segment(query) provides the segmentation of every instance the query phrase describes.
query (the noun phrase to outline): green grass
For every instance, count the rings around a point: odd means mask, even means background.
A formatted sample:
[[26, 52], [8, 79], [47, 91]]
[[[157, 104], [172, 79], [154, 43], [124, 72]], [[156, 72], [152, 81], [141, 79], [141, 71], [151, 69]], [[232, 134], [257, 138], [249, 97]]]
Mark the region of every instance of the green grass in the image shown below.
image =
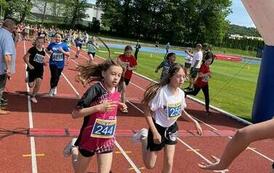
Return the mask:
[[[251, 65], [242, 63], [238, 63], [225, 61], [218, 61], [216, 60], [211, 68], [212, 73], [212, 77], [209, 82], [210, 92], [210, 97], [211, 101], [210, 104], [229, 112], [237, 115], [241, 117], [250, 121], [251, 119], [251, 113], [259, 69], [259, 65]], [[157, 66], [163, 59], [163, 54], [160, 54], [140, 52], [138, 55], [138, 66], [136, 72], [146, 76], [154, 80], [159, 80], [160, 72], [156, 73], [154, 71]], [[124, 50], [115, 49], [111, 49], [112, 54], [111, 57], [113, 58], [119, 56], [113, 52], [121, 52]], [[195, 97], [201, 100], [205, 100], [202, 92], [201, 92]], [[97, 55], [104, 57], [108, 57], [108, 54], [97, 51]], [[184, 59], [178, 55], [176, 61], [184, 64]], [[185, 87], [189, 83], [185, 82]]]
[[213, 47], [214, 53], [230, 54], [231, 55], [238, 55], [246, 57], [256, 57], [256, 51], [251, 51], [236, 49], [229, 48]]

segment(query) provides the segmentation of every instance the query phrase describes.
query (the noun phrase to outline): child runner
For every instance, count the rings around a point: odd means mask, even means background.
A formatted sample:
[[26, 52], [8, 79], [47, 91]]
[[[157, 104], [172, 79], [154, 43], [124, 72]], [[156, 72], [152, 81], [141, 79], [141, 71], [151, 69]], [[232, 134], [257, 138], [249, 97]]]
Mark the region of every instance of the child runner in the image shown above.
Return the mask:
[[90, 39], [89, 40], [86, 45], [88, 53], [89, 59], [89, 63], [90, 63], [94, 60], [96, 52], [97, 47], [95, 42], [92, 41], [95, 39], [92, 38]]
[[[132, 54], [133, 49], [132, 48], [131, 46], [127, 45], [124, 50], [124, 54], [119, 55], [118, 58], [118, 59], [125, 69], [124, 78], [124, 84], [122, 88], [122, 102], [124, 103], [126, 102], [125, 89], [126, 87], [129, 83], [131, 79], [133, 72], [133, 70], [135, 70], [137, 66], [137, 62], [135, 58]], [[120, 110], [124, 113], [126, 113], [129, 111], [126, 109]]]
[[62, 73], [65, 63], [65, 57], [68, 60], [70, 50], [66, 43], [61, 42], [62, 36], [61, 38], [61, 34], [57, 33], [55, 36], [55, 42], [51, 42], [48, 46], [46, 50], [50, 55], [50, 62], [49, 60], [51, 76], [50, 82], [50, 86], [51, 88], [49, 92], [49, 96], [53, 96], [57, 94], [57, 87], [61, 73]]
[[77, 49], [76, 53], [75, 58], [78, 58], [80, 53], [81, 48], [82, 50], [83, 41], [80, 37], [79, 35], [74, 41], [75, 43], [75, 45]]
[[177, 138], [178, 127], [176, 122], [178, 118], [182, 115], [185, 119], [193, 122], [200, 136], [202, 134], [202, 130], [198, 122], [189, 115], [185, 110], [186, 104], [184, 94], [180, 87], [184, 82], [185, 75], [183, 66], [179, 64], [174, 64], [170, 69], [167, 77], [162, 79], [160, 82], [152, 85], [145, 91], [144, 96], [143, 102], [145, 106], [144, 110], [144, 114], [147, 122], [149, 126], [149, 130], [143, 128], [137, 133], [132, 136], [135, 141], [141, 141], [142, 143], [143, 160], [145, 165], [148, 169], [153, 169], [156, 163], [157, 157], [160, 150], [164, 149], [164, 165], [162, 173], [171, 173], [172, 171], [174, 154], [175, 152], [175, 146]]
[[196, 96], [199, 92], [202, 89], [205, 99], [205, 104], [206, 114], [209, 115], [209, 101], [210, 103], [209, 94], [209, 90], [208, 81], [211, 76], [210, 67], [209, 67], [212, 61], [212, 59], [210, 58], [208, 59], [204, 59], [202, 64], [199, 70], [198, 77], [194, 84], [194, 89], [192, 90], [185, 90], [185, 94], [188, 95], [192, 95]]
[[[211, 164], [205, 163], [198, 164], [202, 169], [211, 170], [222, 170], [228, 168], [234, 159], [242, 152], [247, 148], [250, 143], [260, 140], [269, 139], [273, 139], [274, 137], [274, 119], [269, 120], [258, 124], [253, 124], [238, 130], [234, 136], [226, 146], [226, 147], [222, 155], [220, 160], [215, 157], [211, 156], [217, 161]], [[274, 162], [272, 165], [272, 172], [274, 172]]]
[[70, 154], [79, 152], [77, 159], [73, 158], [73, 166], [76, 173], [85, 173], [89, 165], [92, 156], [97, 155], [97, 168], [99, 173], [109, 173], [111, 166], [115, 140], [114, 136], [116, 127], [116, 120], [117, 108], [120, 107], [126, 108], [125, 104], [119, 102], [120, 98], [120, 94], [117, 89], [119, 84], [120, 86], [123, 82], [121, 79], [123, 72], [123, 68], [117, 61], [111, 60], [107, 60], [101, 64], [88, 64], [83, 66], [79, 66], [78, 69], [80, 73], [80, 79], [87, 83], [97, 80], [100, 82], [95, 83], [89, 88], [78, 102], [76, 107], [72, 113], [72, 118], [84, 118], [83, 124], [76, 142], [74, 143], [75, 139], [67, 145], [64, 150], [64, 155], [69, 156]]
[[156, 68], [155, 72], [156, 74], [161, 67], [162, 69], [162, 71], [160, 79], [161, 80], [165, 77], [167, 76], [169, 69], [175, 62], [176, 60], [176, 54], [174, 53], [168, 53], [166, 59]]
[[44, 67], [42, 66], [46, 65], [45, 62], [45, 51], [43, 47], [43, 46], [45, 42], [45, 38], [43, 37], [37, 37], [35, 43], [35, 45], [29, 49], [25, 56], [23, 57], [26, 64], [27, 64], [28, 80], [28, 82], [27, 80], [29, 86], [32, 90], [31, 96], [31, 100], [33, 103], [37, 103], [37, 101], [36, 96], [40, 88], [41, 82], [43, 78]]

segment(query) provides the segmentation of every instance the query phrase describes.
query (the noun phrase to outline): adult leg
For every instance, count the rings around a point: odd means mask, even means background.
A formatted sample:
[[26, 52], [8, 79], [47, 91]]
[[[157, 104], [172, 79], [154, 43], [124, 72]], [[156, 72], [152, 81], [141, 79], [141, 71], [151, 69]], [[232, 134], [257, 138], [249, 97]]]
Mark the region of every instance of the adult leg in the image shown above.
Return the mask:
[[209, 112], [209, 101], [210, 103], [209, 96], [209, 88], [207, 84], [206, 86], [202, 88], [202, 90], [204, 94], [205, 100], [205, 104], [206, 112]]
[[111, 153], [107, 153], [97, 154], [97, 161], [98, 173], [109, 173], [111, 169], [113, 154], [113, 152], [109, 152]]
[[177, 145], [166, 145], [164, 149], [164, 162], [163, 166], [164, 165], [162, 173], [170, 173], [172, 172], [173, 164], [175, 150], [175, 146]]
[[[0, 102], [3, 98], [3, 94], [6, 84], [7, 79], [7, 75], [6, 74], [2, 74], [1, 76], [0, 74]], [[4, 115], [9, 113], [9, 111], [2, 110], [2, 105], [0, 105], [0, 115]]]
[[226, 169], [239, 154], [246, 149], [249, 144], [255, 141], [261, 140], [264, 139], [274, 138], [274, 133], [272, 133], [274, 130], [274, 119], [260, 123], [251, 125], [250, 125], [244, 128], [238, 130], [237, 132], [232, 139], [227, 145], [222, 156], [221, 157], [220, 161], [217, 162], [209, 165], [205, 164], [200, 164], [199, 166], [204, 169], [213, 170], [219, 170]]

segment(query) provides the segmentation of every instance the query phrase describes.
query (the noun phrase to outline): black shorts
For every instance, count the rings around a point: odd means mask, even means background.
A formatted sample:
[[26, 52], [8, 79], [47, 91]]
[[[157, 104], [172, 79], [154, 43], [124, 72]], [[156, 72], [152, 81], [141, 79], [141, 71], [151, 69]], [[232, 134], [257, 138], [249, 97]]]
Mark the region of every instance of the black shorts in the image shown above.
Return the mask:
[[80, 47], [78, 48], [82, 49], [82, 44], [76, 44], [76, 47]]
[[130, 80], [131, 79], [124, 79], [124, 81], [127, 87], [128, 83], [129, 85]]
[[186, 61], [185, 66], [185, 68], [188, 69], [191, 67], [191, 63], [187, 63]]
[[198, 74], [199, 70], [199, 68], [194, 68], [192, 67], [190, 71], [190, 74], [191, 78], [196, 78]]
[[153, 135], [151, 129], [149, 129], [148, 134], [147, 140], [148, 144], [147, 145], [147, 149], [151, 151], [159, 151], [167, 145], [175, 145], [177, 142], [177, 135], [178, 127], [176, 122], [172, 125], [169, 127], [163, 127], [159, 125], [154, 122], [155, 126], [157, 130], [161, 136], [161, 140], [162, 140], [161, 144], [155, 144], [153, 140]]
[[94, 58], [95, 56], [95, 52], [88, 52], [88, 56], [89, 55], [91, 54]]
[[28, 82], [30, 83], [34, 82], [34, 80], [38, 78], [43, 79], [43, 74], [44, 70], [43, 68], [39, 68], [35, 67], [36, 68], [32, 70], [28, 69]]
[[[91, 152], [87, 150], [83, 149], [79, 149], [79, 153], [80, 152], [82, 156], [86, 157], [90, 157], [94, 156], [96, 152]], [[104, 154], [113, 152], [113, 150], [108, 150], [103, 152], [97, 153], [100, 154]]]

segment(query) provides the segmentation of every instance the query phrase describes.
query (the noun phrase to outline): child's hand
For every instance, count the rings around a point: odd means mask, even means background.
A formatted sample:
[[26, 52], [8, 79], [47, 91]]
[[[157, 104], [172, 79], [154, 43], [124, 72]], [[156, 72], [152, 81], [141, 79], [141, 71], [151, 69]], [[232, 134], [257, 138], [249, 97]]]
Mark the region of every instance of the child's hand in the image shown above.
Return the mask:
[[102, 112], [103, 113], [111, 111], [117, 107], [117, 103], [112, 101], [107, 100], [105, 101], [104, 101], [100, 104], [98, 106], [98, 112]]
[[118, 108], [121, 110], [123, 110], [127, 109], [127, 105], [125, 103], [119, 102], [118, 104]]
[[28, 64], [29, 69], [33, 70], [34, 68], [34, 66], [30, 64]]
[[198, 135], [202, 135], [203, 133], [202, 129], [200, 125], [197, 121], [195, 121], [195, 125]]
[[156, 144], [161, 144], [161, 134], [160, 136], [159, 132], [155, 132], [157, 133], [153, 133], [153, 142]]

